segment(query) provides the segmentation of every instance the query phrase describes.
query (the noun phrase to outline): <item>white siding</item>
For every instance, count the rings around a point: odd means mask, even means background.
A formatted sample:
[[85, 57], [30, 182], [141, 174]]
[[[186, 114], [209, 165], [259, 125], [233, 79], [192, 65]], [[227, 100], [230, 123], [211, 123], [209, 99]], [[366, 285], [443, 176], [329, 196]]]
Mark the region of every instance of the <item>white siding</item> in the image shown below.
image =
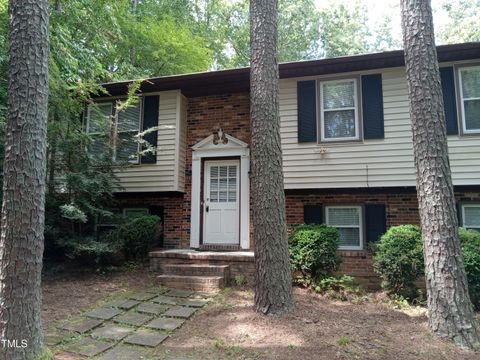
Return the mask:
[[[281, 135], [285, 181], [285, 189], [320, 188], [415, 186], [415, 175], [406, 82], [404, 69], [396, 69], [378, 70], [370, 73], [382, 72], [385, 121], [385, 138], [380, 140], [365, 140], [361, 142], [351, 142], [331, 144], [297, 143], [297, 79], [280, 80], [280, 109]], [[454, 185], [480, 185], [480, 136], [464, 137], [448, 136], [450, 159]], [[322, 147], [326, 150], [325, 154], [319, 154]]]
[[179, 103], [180, 104], [182, 96], [179, 91], [159, 92], [160, 99], [158, 140], [157, 145], [157, 160], [156, 164], [147, 164], [133, 165], [118, 172], [117, 176], [122, 187], [121, 191], [130, 192], [148, 192], [171, 191], [184, 191], [183, 184], [185, 180], [180, 180], [180, 169], [177, 161], [179, 154], [179, 140], [181, 137], [179, 126], [181, 118]]

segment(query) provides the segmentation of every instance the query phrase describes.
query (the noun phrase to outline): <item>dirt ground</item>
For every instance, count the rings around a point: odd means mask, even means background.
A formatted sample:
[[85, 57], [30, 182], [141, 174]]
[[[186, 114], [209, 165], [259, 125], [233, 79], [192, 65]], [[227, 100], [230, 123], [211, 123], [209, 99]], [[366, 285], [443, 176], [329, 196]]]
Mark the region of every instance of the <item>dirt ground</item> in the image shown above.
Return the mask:
[[480, 359], [480, 354], [461, 351], [449, 344], [433, 337], [428, 331], [424, 309], [414, 309], [396, 310], [390, 305], [369, 302], [361, 304], [329, 300], [303, 289], [295, 288], [296, 310], [284, 318], [279, 318], [261, 315], [253, 312], [253, 290], [233, 290], [223, 294], [203, 312], [198, 315], [171, 338], [164, 343], [163, 352], [182, 355], [198, 359], [273, 359], [277, 360], [304, 359], [353, 359], [438, 360], [442, 359], [469, 360]]
[[113, 295], [137, 289], [153, 286], [155, 274], [149, 272], [147, 266], [136, 266], [129, 268], [124, 268], [114, 271], [101, 271], [93, 269], [87, 269], [77, 270], [70, 268], [60, 268], [53, 271], [47, 271], [42, 280], [43, 300], [42, 319], [44, 328], [47, 329], [53, 324], [58, 321], [80, 313], [87, 308], [92, 307], [101, 300]]
[[[444, 360], [480, 360], [480, 354], [462, 351], [432, 336], [428, 330], [424, 308], [396, 309], [391, 305], [369, 301], [359, 304], [330, 300], [299, 288], [295, 289], [296, 310], [284, 318], [259, 315], [253, 311], [253, 291], [248, 288], [224, 289], [209, 306], [199, 312], [157, 349], [158, 359], [256, 359], [294, 360], [327, 359]], [[51, 325], [56, 321], [77, 314], [83, 309], [91, 307], [100, 300], [118, 293], [151, 286], [154, 278], [144, 267], [131, 270], [107, 274], [85, 273], [74, 275], [65, 273], [44, 277], [44, 307], [43, 314], [44, 324]], [[59, 355], [56, 359], [73, 359], [72, 357]]]

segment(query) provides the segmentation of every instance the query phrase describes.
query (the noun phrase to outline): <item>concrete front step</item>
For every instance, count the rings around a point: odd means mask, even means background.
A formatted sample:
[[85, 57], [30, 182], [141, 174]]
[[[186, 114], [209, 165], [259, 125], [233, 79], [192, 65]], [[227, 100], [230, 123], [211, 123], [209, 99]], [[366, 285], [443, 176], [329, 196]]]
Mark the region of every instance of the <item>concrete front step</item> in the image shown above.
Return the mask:
[[225, 284], [225, 278], [222, 276], [190, 276], [180, 275], [165, 274], [157, 276], [157, 280], [160, 285], [167, 287], [176, 289], [197, 291], [206, 292], [216, 292], [220, 290]]
[[229, 277], [229, 265], [219, 265], [197, 264], [188, 264], [184, 263], [182, 264], [161, 264], [161, 270], [162, 274], [172, 275], [191, 276], [219, 276], [228, 279]]

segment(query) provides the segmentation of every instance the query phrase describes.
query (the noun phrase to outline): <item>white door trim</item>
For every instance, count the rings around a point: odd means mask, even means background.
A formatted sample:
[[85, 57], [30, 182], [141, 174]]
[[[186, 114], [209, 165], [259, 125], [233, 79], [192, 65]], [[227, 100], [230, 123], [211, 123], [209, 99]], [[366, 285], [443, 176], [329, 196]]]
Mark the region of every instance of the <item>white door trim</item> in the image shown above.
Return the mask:
[[190, 248], [199, 248], [200, 244], [201, 214], [202, 209], [201, 202], [201, 189], [202, 183], [201, 179], [202, 169], [202, 160], [229, 157], [240, 157], [240, 221], [239, 225], [240, 231], [240, 247], [245, 250], [250, 249], [250, 194], [249, 187], [250, 155], [248, 144], [243, 142], [228, 135], [225, 135], [228, 140], [227, 143], [214, 144], [214, 135], [213, 134], [192, 147], [192, 178], [191, 201], [191, 213]]

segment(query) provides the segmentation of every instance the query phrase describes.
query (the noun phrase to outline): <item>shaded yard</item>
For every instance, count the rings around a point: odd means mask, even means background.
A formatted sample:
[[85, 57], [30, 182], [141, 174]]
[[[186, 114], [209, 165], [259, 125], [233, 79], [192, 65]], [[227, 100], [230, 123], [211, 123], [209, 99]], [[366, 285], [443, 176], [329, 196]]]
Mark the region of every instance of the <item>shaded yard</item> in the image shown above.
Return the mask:
[[[444, 359], [469, 360], [478, 359], [480, 355], [461, 351], [452, 346], [433, 337], [428, 330], [423, 309], [398, 310], [389, 305], [369, 301], [361, 304], [328, 300], [302, 289], [295, 289], [296, 310], [284, 318], [266, 317], [253, 312], [253, 290], [246, 289], [226, 289], [208, 306], [200, 310], [168, 339], [156, 348], [153, 358], [162, 359], [350, 359]], [[103, 299], [134, 290], [151, 287], [154, 277], [144, 268], [104, 275], [94, 274], [46, 276], [44, 284], [44, 322], [50, 327], [57, 321], [79, 313], [82, 308], [88, 309]], [[64, 353], [57, 355], [56, 359], [76, 359], [76, 357]]]

